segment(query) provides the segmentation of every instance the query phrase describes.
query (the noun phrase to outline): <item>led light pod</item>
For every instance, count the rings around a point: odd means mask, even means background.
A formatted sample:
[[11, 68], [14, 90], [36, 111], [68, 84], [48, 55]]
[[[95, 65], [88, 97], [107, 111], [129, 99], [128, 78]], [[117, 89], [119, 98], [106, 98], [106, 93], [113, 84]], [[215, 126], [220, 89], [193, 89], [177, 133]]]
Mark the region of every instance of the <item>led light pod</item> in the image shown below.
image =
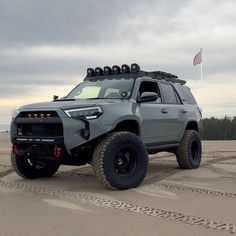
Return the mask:
[[132, 73], [136, 73], [140, 71], [140, 68], [138, 64], [134, 63], [132, 64], [131, 65], [131, 71]]
[[122, 73], [129, 73], [130, 71], [130, 67], [128, 65], [124, 64], [121, 66], [121, 69]]
[[120, 72], [121, 70], [119, 66], [115, 65], [112, 67], [112, 74], [120, 74]]
[[96, 67], [95, 70], [95, 75], [98, 76], [103, 75], [103, 71], [102, 68], [98, 67]]
[[87, 76], [94, 76], [95, 74], [95, 72], [93, 68], [88, 68], [87, 71]]
[[107, 66], [105, 66], [104, 69], [104, 75], [110, 75], [112, 71], [111, 67]]

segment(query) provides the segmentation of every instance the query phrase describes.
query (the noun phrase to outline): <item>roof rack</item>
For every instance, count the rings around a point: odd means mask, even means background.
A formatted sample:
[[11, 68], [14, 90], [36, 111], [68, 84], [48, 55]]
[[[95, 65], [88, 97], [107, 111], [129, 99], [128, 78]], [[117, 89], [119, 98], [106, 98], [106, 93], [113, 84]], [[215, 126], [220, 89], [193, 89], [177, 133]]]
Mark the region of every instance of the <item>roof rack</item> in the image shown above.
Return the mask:
[[155, 79], [159, 80], [163, 80], [174, 83], [180, 83], [182, 85], [186, 84], [186, 81], [184, 80], [178, 79], [178, 76], [174, 75], [170, 73], [159, 71], [148, 72], [144, 71], [140, 71], [140, 72], [142, 75], [149, 76]]
[[178, 76], [174, 75], [170, 73], [159, 71], [148, 72], [140, 70], [140, 68], [138, 64], [134, 63], [129, 67], [128, 65], [124, 64], [120, 67], [116, 65], [115, 64], [112, 68], [108, 66], [105, 66], [104, 69], [103, 69], [99, 67], [94, 68], [96, 69], [90, 68], [87, 69], [87, 75], [84, 80], [84, 81], [89, 80], [91, 81], [96, 80], [103, 79], [107, 76], [111, 75], [120, 77], [121, 74], [124, 77], [129, 78], [130, 75], [137, 77], [142, 76], [149, 76], [154, 79], [161, 80], [163, 80], [174, 83], [179, 83], [182, 85], [186, 84], [186, 81], [178, 79]]

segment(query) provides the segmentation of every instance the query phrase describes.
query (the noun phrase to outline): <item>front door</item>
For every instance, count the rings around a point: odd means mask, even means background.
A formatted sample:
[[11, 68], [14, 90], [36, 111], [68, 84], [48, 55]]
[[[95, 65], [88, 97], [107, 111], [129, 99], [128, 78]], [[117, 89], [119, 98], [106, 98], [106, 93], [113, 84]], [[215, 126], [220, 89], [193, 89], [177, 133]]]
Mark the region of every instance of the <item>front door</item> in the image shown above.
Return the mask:
[[139, 104], [137, 108], [138, 108], [137, 112], [139, 112], [141, 117], [142, 117], [141, 134], [141, 138], [146, 145], [158, 145], [163, 144], [168, 142], [170, 129], [169, 127], [168, 120], [169, 115], [167, 111], [166, 110], [166, 105], [162, 103], [162, 99], [160, 91], [157, 82], [146, 81], [142, 81], [140, 85], [139, 91], [139, 95], [140, 95], [144, 92], [153, 92], [157, 93], [159, 97], [156, 101], [150, 102], [144, 102]]

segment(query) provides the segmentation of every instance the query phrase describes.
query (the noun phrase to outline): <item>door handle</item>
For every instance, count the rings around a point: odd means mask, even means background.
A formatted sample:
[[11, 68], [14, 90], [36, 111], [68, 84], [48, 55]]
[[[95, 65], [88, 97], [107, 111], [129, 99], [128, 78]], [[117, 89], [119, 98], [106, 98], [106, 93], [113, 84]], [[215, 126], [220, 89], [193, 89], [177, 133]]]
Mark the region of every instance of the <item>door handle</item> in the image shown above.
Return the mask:
[[164, 114], [169, 112], [165, 109], [161, 109], [161, 113], [163, 113]]
[[183, 109], [182, 108], [181, 113], [187, 113], [187, 110]]

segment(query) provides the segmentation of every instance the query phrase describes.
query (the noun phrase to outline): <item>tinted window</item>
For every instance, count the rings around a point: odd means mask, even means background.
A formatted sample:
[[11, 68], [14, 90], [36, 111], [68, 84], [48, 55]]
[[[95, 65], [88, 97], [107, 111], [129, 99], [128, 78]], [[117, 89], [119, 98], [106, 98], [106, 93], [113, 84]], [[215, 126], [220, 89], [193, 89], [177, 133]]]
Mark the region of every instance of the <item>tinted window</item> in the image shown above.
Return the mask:
[[190, 87], [179, 85], [176, 84], [175, 87], [178, 93], [183, 101], [183, 102], [187, 103], [186, 102], [190, 104], [196, 104], [196, 101], [189, 88]]
[[162, 84], [160, 85], [163, 93], [163, 97], [164, 103], [169, 104], [176, 104], [180, 103], [176, 94], [172, 86], [168, 84]]
[[142, 96], [140, 95], [144, 92], [153, 92], [157, 93], [158, 97], [157, 101], [154, 102], [161, 103], [161, 97], [158, 85], [156, 82], [144, 81], [142, 82], [141, 83], [139, 90], [139, 95]]

